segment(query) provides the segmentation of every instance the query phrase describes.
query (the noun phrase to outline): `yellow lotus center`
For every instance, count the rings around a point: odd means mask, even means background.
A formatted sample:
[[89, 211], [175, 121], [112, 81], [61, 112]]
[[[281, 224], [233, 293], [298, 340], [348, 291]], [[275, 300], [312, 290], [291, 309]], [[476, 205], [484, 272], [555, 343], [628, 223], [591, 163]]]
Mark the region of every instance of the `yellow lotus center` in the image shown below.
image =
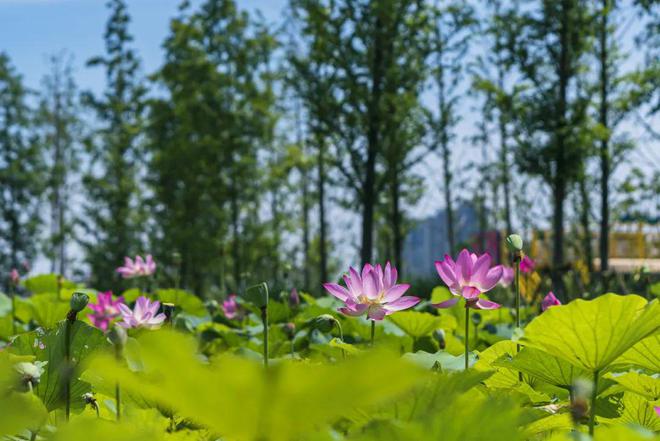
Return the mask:
[[358, 297], [359, 303], [363, 304], [374, 305], [380, 305], [383, 303], [384, 297], [385, 292], [381, 292], [375, 299], [371, 299], [366, 296], [367, 295], [362, 295]]

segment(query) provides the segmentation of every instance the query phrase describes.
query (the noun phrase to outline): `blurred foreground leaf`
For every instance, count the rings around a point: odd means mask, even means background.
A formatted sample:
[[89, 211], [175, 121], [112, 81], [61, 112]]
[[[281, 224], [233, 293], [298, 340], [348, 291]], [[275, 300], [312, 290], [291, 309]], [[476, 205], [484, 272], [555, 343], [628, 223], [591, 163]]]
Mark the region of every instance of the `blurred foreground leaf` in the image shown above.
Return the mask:
[[260, 439], [289, 440], [355, 412], [357, 408], [381, 404], [404, 392], [423, 379], [423, 373], [417, 368], [390, 354], [373, 353], [351, 358], [344, 363], [333, 365], [283, 362], [265, 372], [260, 363], [231, 356], [222, 356], [205, 365], [195, 353], [196, 345], [195, 340], [167, 330], [143, 334], [139, 339], [144, 372], [131, 372], [117, 364], [111, 356], [99, 354], [88, 366], [95, 374], [104, 376], [110, 381], [119, 381], [123, 389], [136, 391], [229, 439], [246, 440]]

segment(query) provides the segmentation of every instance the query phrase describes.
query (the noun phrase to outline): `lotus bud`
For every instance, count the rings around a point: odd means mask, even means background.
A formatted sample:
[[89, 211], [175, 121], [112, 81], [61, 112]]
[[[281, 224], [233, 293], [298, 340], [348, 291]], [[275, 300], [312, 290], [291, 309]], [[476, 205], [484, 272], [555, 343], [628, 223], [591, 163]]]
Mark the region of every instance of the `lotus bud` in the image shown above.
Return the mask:
[[337, 321], [334, 317], [328, 314], [323, 314], [316, 317], [312, 320], [310, 324], [312, 329], [316, 329], [323, 333], [326, 333], [331, 331], [335, 325]]
[[82, 292], [75, 292], [72, 296], [70, 300], [70, 311], [68, 312], [66, 317], [67, 321], [72, 323], [76, 321], [78, 313], [85, 309], [89, 301], [89, 296]]
[[289, 275], [292, 270], [292, 268], [291, 264], [287, 263], [284, 266], [283, 270], [284, 270], [283, 276], [285, 280], [288, 279]]
[[542, 311], [546, 311], [549, 308], [554, 306], [558, 306], [562, 305], [561, 301], [556, 297], [552, 291], [550, 291], [544, 298], [541, 303], [541, 307]]
[[433, 336], [438, 343], [439, 347], [439, 348], [444, 350], [446, 347], [445, 331], [442, 329], [437, 329], [433, 332]]
[[471, 316], [471, 320], [472, 322], [475, 326], [479, 326], [481, 324], [482, 320], [482, 318], [481, 314], [477, 313], [473, 313]]
[[256, 306], [262, 308], [267, 307], [269, 299], [269, 294], [268, 287], [266, 283], [261, 283], [250, 287], [246, 290], [245, 297], [248, 301], [252, 303]]
[[295, 336], [296, 332], [296, 327], [294, 323], [290, 322], [289, 322], [285, 324], [284, 324], [283, 328], [284, 332], [289, 340], [293, 340]]
[[295, 308], [299, 306], [300, 304], [300, 297], [298, 292], [296, 288], [293, 288], [290, 293], [288, 299], [289, 305], [291, 308]]
[[72, 296], [70, 302], [70, 306], [71, 310], [77, 313], [85, 309], [89, 301], [89, 297], [87, 294], [80, 292], [75, 292]]
[[511, 234], [506, 238], [506, 242], [507, 246], [512, 253], [519, 253], [523, 248], [523, 241], [521, 237], [517, 234]]
[[12, 284], [17, 286], [19, 284], [20, 280], [20, 275], [17, 269], [15, 268], [13, 268], [10, 272], [9, 277], [10, 281]]

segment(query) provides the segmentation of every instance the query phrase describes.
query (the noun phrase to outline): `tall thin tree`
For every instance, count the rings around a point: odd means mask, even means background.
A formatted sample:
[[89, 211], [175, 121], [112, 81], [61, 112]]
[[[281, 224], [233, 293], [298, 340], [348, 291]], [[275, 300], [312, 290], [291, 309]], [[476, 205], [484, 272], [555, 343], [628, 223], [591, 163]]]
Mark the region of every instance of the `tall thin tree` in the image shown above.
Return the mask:
[[50, 235], [47, 241], [46, 254], [51, 259], [51, 272], [66, 275], [68, 261], [67, 254], [67, 246], [73, 239], [75, 221], [72, 217], [75, 212], [72, 208], [72, 187], [76, 172], [79, 170], [80, 156], [81, 121], [78, 115], [80, 110], [77, 87], [73, 77], [71, 57], [64, 52], [49, 57], [50, 71], [44, 78], [38, 114], [41, 137], [40, 141], [48, 158], [47, 162], [49, 170], [48, 193], [50, 204]]
[[117, 265], [121, 263], [124, 256], [142, 252], [143, 216], [139, 208], [141, 191], [137, 180], [142, 158], [139, 136], [143, 120], [146, 90], [139, 73], [140, 63], [137, 55], [130, 45], [132, 38], [128, 28], [130, 19], [125, 2], [121, 0], [110, 0], [107, 4], [110, 11], [105, 33], [105, 55], [89, 59], [88, 66], [101, 67], [105, 70], [106, 89], [102, 95], [96, 96], [89, 92], [84, 95], [85, 103], [97, 112], [98, 128], [87, 142], [91, 160], [83, 181], [88, 196], [81, 221], [86, 233], [81, 239], [91, 271], [92, 286], [108, 286], [117, 289], [122, 285], [118, 280], [109, 283]]

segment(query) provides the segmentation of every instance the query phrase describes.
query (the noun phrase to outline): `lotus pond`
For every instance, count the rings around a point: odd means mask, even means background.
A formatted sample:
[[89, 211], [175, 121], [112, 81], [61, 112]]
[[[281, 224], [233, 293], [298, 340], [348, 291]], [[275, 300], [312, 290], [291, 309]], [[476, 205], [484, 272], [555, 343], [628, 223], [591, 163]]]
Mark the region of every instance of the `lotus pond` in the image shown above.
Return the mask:
[[656, 440], [660, 429], [660, 305], [641, 296], [606, 293], [591, 299], [577, 299], [563, 305], [553, 294], [536, 299], [519, 295], [519, 285], [529, 275], [491, 264], [490, 258], [463, 251], [455, 260], [448, 256], [436, 263], [440, 279], [433, 292], [409, 294], [409, 286], [398, 279], [395, 267], [388, 264], [349, 270], [339, 282], [325, 284], [325, 296], [316, 297], [293, 289], [275, 293], [264, 282], [222, 299], [205, 301], [185, 290], [163, 287], [143, 288], [156, 267], [151, 258], [130, 260], [117, 271], [140, 286], [115, 295], [86, 288], [52, 274], [14, 280], [8, 293], [0, 296], [0, 337], [4, 341], [0, 356], [0, 437], [12, 440], [457, 440]]

